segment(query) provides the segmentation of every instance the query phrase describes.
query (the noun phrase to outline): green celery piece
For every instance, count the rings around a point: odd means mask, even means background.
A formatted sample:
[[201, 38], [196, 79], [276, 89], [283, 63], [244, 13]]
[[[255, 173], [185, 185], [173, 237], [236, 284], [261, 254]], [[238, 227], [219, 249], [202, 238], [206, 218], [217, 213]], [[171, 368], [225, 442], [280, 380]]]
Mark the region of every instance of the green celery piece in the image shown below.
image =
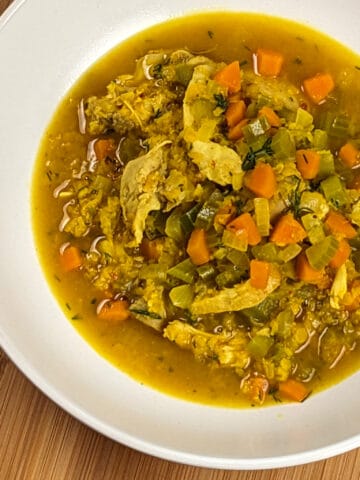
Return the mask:
[[315, 245], [310, 246], [312, 247], [307, 248], [305, 252], [308, 260], [312, 268], [319, 270], [323, 269], [329, 262], [335, 254], [338, 248], [339, 243], [337, 239], [331, 235], [324, 238], [325, 239]]
[[348, 198], [339, 177], [332, 175], [327, 178], [320, 183], [322, 190], [327, 201], [331, 203], [335, 208], [342, 207], [348, 203]]
[[301, 217], [302, 224], [307, 232], [309, 240], [313, 245], [318, 243], [324, 239], [325, 235], [323, 227], [323, 223], [321, 221], [316, 215], [310, 213]]
[[236, 283], [240, 282], [242, 279], [244, 272], [243, 272], [239, 270], [235, 267], [230, 267], [230, 268], [220, 273], [216, 276], [215, 281], [219, 288], [224, 288], [232, 286]]
[[196, 218], [201, 208], [201, 204], [197, 204], [194, 206], [182, 215], [181, 214], [180, 221], [181, 227], [185, 236], [188, 236], [192, 231], [194, 229], [195, 223]]
[[265, 134], [270, 128], [271, 127], [266, 117], [264, 116], [260, 116], [260, 117], [254, 120], [244, 127], [243, 130], [244, 136], [248, 143], [250, 143], [257, 139], [260, 136]]
[[167, 271], [167, 274], [184, 282], [190, 284], [194, 282], [196, 270], [195, 267], [191, 261], [190, 259], [185, 259], [185, 260], [174, 266]]
[[335, 173], [334, 158], [332, 154], [328, 149], [324, 151], [317, 152], [320, 154], [320, 162], [319, 171], [317, 177], [318, 180], [321, 180]]
[[296, 244], [291, 244], [280, 250], [278, 254], [278, 258], [285, 263], [290, 261], [294, 259], [301, 251], [302, 249], [300, 245]]
[[268, 236], [270, 233], [270, 215], [269, 200], [265, 198], [254, 198], [255, 215], [255, 219], [259, 232], [261, 236]]
[[222, 240], [223, 245], [234, 249], [237, 250], [244, 252], [247, 250], [248, 246], [248, 242], [246, 237], [239, 235], [235, 232], [230, 231], [225, 229], [223, 233]]
[[181, 285], [179, 286], [173, 287], [169, 293], [169, 297], [173, 305], [176, 307], [184, 309], [189, 309], [193, 300], [194, 294], [193, 288], [189, 285]]
[[182, 228], [180, 219], [182, 214], [179, 209], [174, 209], [169, 216], [166, 221], [165, 229], [165, 233], [167, 236], [180, 243], [184, 241], [184, 237], [183, 230]]
[[264, 358], [269, 351], [272, 346], [274, 342], [273, 337], [258, 334], [253, 337], [248, 344], [247, 347], [248, 352], [253, 356], [257, 358]]
[[252, 248], [251, 251], [254, 257], [258, 260], [276, 263], [279, 261], [278, 253], [279, 255], [279, 249], [273, 242], [269, 242], [262, 245], [257, 245]]
[[240, 270], [245, 272], [249, 270], [249, 259], [246, 253], [233, 249], [229, 249], [229, 251], [226, 257], [228, 260]]
[[313, 147], [317, 150], [326, 150], [328, 147], [328, 136], [325, 130], [315, 129], [313, 133]]
[[285, 128], [279, 128], [278, 132], [273, 136], [272, 143], [272, 149], [275, 155], [278, 159], [282, 160], [295, 157], [295, 146], [293, 141], [287, 129]]
[[192, 77], [194, 69], [194, 67], [185, 63], [182, 63], [175, 66], [175, 72], [176, 80], [181, 84], [186, 87], [189, 83]]
[[209, 263], [207, 264], [200, 266], [196, 269], [199, 276], [202, 280], [206, 281], [213, 278], [216, 274], [216, 271], [213, 265]]
[[219, 204], [223, 201], [223, 196], [219, 190], [215, 190], [210, 196], [207, 201], [203, 204], [198, 213], [195, 220], [194, 224], [195, 228], [199, 228], [207, 230], [212, 226], [214, 218], [216, 213], [219, 208]]
[[313, 121], [313, 117], [310, 113], [305, 110], [301, 108], [298, 108], [296, 113], [296, 117], [295, 122], [297, 128], [301, 128], [307, 130], [308, 130], [312, 127]]

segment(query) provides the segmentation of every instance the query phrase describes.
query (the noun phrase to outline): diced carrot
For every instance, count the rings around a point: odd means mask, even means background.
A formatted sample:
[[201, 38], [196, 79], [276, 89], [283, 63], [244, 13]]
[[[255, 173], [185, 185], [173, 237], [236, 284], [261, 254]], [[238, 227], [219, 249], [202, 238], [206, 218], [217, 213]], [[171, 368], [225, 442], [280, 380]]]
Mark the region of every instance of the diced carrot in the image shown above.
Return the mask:
[[280, 217], [275, 226], [270, 236], [270, 240], [280, 246], [283, 246], [300, 242], [306, 238], [307, 234], [301, 224], [297, 221], [291, 213], [289, 213]]
[[202, 265], [210, 261], [210, 253], [209, 248], [207, 244], [206, 237], [206, 233], [204, 229], [194, 229], [191, 234], [187, 246], [187, 252], [192, 262], [196, 265]]
[[355, 167], [355, 166], [359, 165], [360, 161], [360, 152], [358, 148], [352, 143], [350, 142], [345, 143], [340, 149], [339, 153], [339, 157], [344, 165], [345, 165], [351, 168]]
[[311, 392], [302, 382], [297, 381], [293, 379], [289, 379], [279, 383], [278, 392], [283, 396], [290, 400], [293, 400], [298, 402], [302, 402], [308, 397]]
[[246, 106], [244, 101], [240, 99], [240, 101], [230, 103], [225, 113], [225, 118], [227, 122], [227, 124], [229, 128], [233, 127], [237, 124], [242, 120], [244, 119], [246, 110]]
[[229, 140], [234, 141], [241, 139], [244, 135], [243, 131], [243, 127], [247, 124], [249, 120], [247, 119], [243, 119], [236, 125], [229, 130], [227, 136]]
[[150, 240], [144, 237], [140, 245], [140, 253], [148, 260], [158, 260], [160, 256], [161, 252], [161, 247], [160, 249], [162, 242], [158, 239]]
[[96, 157], [99, 162], [104, 161], [107, 157], [112, 158], [114, 158], [116, 150], [116, 144], [113, 138], [100, 138], [95, 142], [94, 147], [94, 149]]
[[259, 232], [258, 228], [255, 222], [250, 214], [246, 212], [237, 217], [226, 225], [226, 229], [231, 231], [236, 232], [243, 230], [247, 233], [248, 245], [254, 246], [261, 242], [261, 236]]
[[346, 239], [342, 239], [339, 241], [339, 245], [337, 250], [335, 254], [331, 260], [330, 259], [329, 265], [333, 268], [338, 268], [344, 264], [349, 257], [351, 253], [351, 248], [349, 244]]
[[261, 162], [257, 164], [253, 170], [246, 176], [244, 182], [246, 187], [257, 196], [269, 199], [273, 196], [276, 190], [277, 185], [276, 178], [273, 168], [269, 164]]
[[130, 316], [130, 312], [128, 308], [128, 302], [124, 300], [115, 300], [113, 301], [106, 302], [98, 313], [98, 318], [102, 320], [114, 323], [120, 322], [126, 320]]
[[276, 77], [280, 74], [284, 60], [284, 56], [279, 52], [267, 49], [259, 48], [256, 53], [256, 68], [259, 75], [265, 76]]
[[69, 246], [64, 249], [60, 256], [60, 263], [63, 271], [68, 272], [76, 270], [82, 266], [83, 262], [82, 256], [79, 248], [70, 244]]
[[273, 109], [267, 106], [263, 106], [258, 112], [259, 116], [265, 116], [269, 123], [271, 127], [280, 127], [281, 125], [281, 120], [280, 118]]
[[261, 289], [265, 289], [267, 285], [269, 277], [270, 269], [270, 264], [267, 262], [254, 259], [250, 261], [250, 284], [255, 288]]
[[296, 266], [295, 268], [298, 279], [307, 283], [318, 285], [324, 283], [325, 274], [324, 270], [314, 270], [309, 263], [305, 252], [303, 252], [296, 257]]
[[241, 85], [241, 76], [242, 78], [241, 71], [239, 61], [234, 61], [226, 66], [215, 74], [214, 79], [218, 84], [228, 89], [228, 93], [232, 94], [240, 91]]
[[308, 149], [301, 149], [296, 151], [296, 165], [303, 178], [307, 180], [314, 179], [318, 175], [320, 166], [320, 154], [314, 150]]
[[335, 87], [335, 84], [332, 76], [328, 73], [317, 73], [314, 77], [308, 78], [303, 81], [303, 88], [308, 97], [314, 102], [312, 103], [318, 104], [325, 100], [328, 95], [332, 92]]
[[332, 233], [336, 236], [341, 238], [345, 238], [350, 239], [355, 237], [357, 233], [355, 229], [351, 224], [349, 220], [340, 213], [333, 210], [330, 210], [325, 221], [325, 224]]

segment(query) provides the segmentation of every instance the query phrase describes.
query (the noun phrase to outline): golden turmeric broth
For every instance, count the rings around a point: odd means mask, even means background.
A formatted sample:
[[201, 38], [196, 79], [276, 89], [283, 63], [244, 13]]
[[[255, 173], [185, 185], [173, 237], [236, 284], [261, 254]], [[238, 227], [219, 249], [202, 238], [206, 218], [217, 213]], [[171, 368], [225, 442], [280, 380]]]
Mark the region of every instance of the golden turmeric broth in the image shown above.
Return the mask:
[[[291, 22], [262, 15], [224, 12], [214, 12], [175, 19], [141, 32], [113, 49], [89, 68], [69, 91], [57, 109], [43, 137], [35, 167], [32, 195], [33, 223], [37, 250], [49, 284], [63, 311], [77, 330], [103, 357], [138, 381], [164, 392], [187, 400], [221, 406], [242, 407], [260, 403], [270, 404], [276, 400], [288, 401], [280, 396], [271, 381], [266, 397], [259, 402], [241, 392], [240, 385], [247, 377], [245, 364], [241, 366], [241, 376], [231, 367], [219, 368], [217, 362], [200, 361], [191, 352], [164, 338], [161, 332], [142, 323], [131, 315], [123, 321], [115, 322], [103, 320], [96, 313], [102, 300], [115, 292], [109, 288], [97, 288], [81, 268], [64, 273], [60, 252], [74, 236], [62, 228], [67, 204], [72, 197], [66, 197], [66, 183], [88, 159], [89, 143], [97, 136], [79, 129], [79, 105], [89, 97], [106, 95], [106, 85], [121, 74], [133, 74], [137, 60], [150, 51], [186, 49], [194, 56], [204, 56], [223, 65], [238, 61], [241, 69], [253, 69], [254, 54], [261, 48], [281, 53], [284, 61], [280, 77], [298, 88], [299, 107], [311, 112], [315, 119], [327, 105], [334, 105], [337, 113], [345, 112], [359, 128], [343, 138], [336, 137], [329, 140], [329, 146], [337, 163], [339, 147], [350, 138], [358, 145], [360, 126], [360, 58], [329, 38], [306, 27]], [[359, 349], [356, 340], [341, 353], [327, 362], [316, 361], [316, 366], [306, 380], [305, 385], [309, 392], [318, 391], [339, 381], [357, 370], [360, 365]], [[320, 306], [321, 328], [312, 317], [314, 330], [298, 349], [304, 371], [306, 366], [317, 353], [321, 339], [352, 315], [353, 321], [346, 325], [351, 334], [358, 328], [355, 314], [342, 309], [338, 320], [330, 321]], [[319, 106], [311, 104], [305, 96], [305, 104], [300, 103], [304, 95], [301, 89], [302, 81], [322, 72], [330, 73], [338, 86], [332, 97]], [[277, 267], [292, 286], [295, 281], [292, 260]], [[347, 189], [350, 182], [357, 183], [356, 169], [345, 169], [343, 165], [339, 168]], [[89, 251], [90, 238], [85, 234], [76, 237], [76, 244], [82, 254]], [[273, 335], [275, 324], [269, 328], [264, 320], [262, 325], [252, 326], [260, 336]], [[358, 184], [345, 194], [352, 195], [351, 208], [345, 213], [350, 217], [355, 204]], [[247, 191], [244, 210], [254, 217], [252, 197]], [[356, 231], [356, 238], [351, 240], [352, 255], [357, 255], [357, 227], [356, 220], [351, 223]], [[249, 250], [255, 259], [264, 260], [253, 245]], [[314, 297], [314, 304], [330, 296], [330, 285], [321, 298]], [[349, 268], [353, 272], [351, 282], [356, 282], [356, 260]], [[298, 248], [305, 250], [312, 246], [306, 239]], [[297, 186], [302, 180], [300, 176], [289, 195], [297, 194]], [[297, 364], [293, 361], [290, 374], [296, 378]], [[276, 245], [277, 251], [284, 251], [284, 245]], [[226, 194], [223, 184], [220, 188], [221, 196]], [[300, 306], [294, 322], [301, 317]], [[143, 152], [139, 148], [131, 159]], [[264, 239], [259, 246], [272, 243]], [[331, 271], [330, 277], [332, 282], [336, 273]], [[278, 175], [276, 165], [270, 163]], [[254, 118], [249, 110], [249, 119]]]

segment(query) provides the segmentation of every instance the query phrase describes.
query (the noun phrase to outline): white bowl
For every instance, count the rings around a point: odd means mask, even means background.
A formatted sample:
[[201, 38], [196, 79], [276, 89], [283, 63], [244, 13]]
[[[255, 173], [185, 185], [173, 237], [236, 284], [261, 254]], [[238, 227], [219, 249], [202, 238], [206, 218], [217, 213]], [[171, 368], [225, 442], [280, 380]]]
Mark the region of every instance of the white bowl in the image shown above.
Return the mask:
[[314, 396], [308, 402], [253, 410], [242, 410], [208, 407], [171, 398], [139, 384], [102, 359], [79, 335], [65, 318], [47, 285], [39, 265], [33, 241], [30, 218], [30, 187], [33, 166], [40, 138], [57, 104], [69, 87], [91, 63], [110, 48], [133, 33], [153, 24], [194, 9], [228, 9], [268, 13], [298, 20], [328, 33], [353, 49], [360, 51], [360, 30], [358, 26], [358, 0], [339, 2], [305, 0], [301, 2], [258, 0], [171, 0], [131, 0], [48, 0], [17, 0], [0, 20], [0, 55], [1, 75], [0, 104], [0, 266], [0, 344], [15, 363], [45, 394], [78, 419], [111, 438], [141, 451], [171, 460], [201, 466], [235, 469], [270, 468], [304, 463], [335, 455], [360, 446], [360, 411], [358, 401], [360, 390], [360, 374], [356, 374], [335, 387]]

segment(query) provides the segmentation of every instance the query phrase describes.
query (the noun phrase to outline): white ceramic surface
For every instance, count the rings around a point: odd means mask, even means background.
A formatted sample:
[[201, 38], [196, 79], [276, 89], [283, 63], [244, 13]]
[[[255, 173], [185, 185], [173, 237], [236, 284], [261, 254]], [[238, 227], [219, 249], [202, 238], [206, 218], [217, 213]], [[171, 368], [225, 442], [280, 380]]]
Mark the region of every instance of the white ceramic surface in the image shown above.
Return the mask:
[[135, 32], [160, 21], [196, 9], [231, 9], [269, 13], [298, 20], [328, 33], [360, 52], [360, 30], [358, 26], [358, 0], [346, 0], [339, 2], [324, 0], [225, 0], [221, 1], [205, 0], [47, 0], [17, 0], [0, 20], [0, 344], [19, 367], [41, 390], [66, 410], [85, 423], [113, 439], [144, 452], [175, 461], [203, 466], [233, 469], [253, 469], [295, 465], [335, 455], [360, 446], [360, 374], [355, 375], [339, 385], [313, 397], [303, 404], [279, 406], [258, 410], [230, 410], [192, 404], [166, 396], [140, 385], [117, 370], [94, 352], [64, 317], [45, 282], [35, 252], [30, 221], [30, 187], [33, 164], [40, 138], [58, 102], [72, 83], [92, 62], [114, 45]]

